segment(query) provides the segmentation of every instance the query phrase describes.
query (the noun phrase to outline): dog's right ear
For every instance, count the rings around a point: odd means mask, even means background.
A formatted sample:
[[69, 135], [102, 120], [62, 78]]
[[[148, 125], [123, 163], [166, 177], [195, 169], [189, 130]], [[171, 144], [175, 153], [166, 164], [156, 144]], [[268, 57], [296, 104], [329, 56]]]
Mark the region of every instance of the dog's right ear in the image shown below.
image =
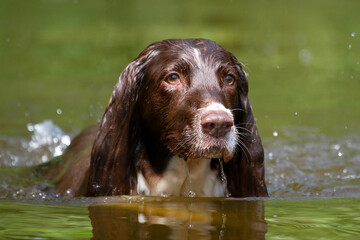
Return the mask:
[[243, 70], [241, 64], [236, 60], [238, 70], [241, 81], [240, 84], [240, 88], [238, 93], [239, 103], [238, 109], [242, 111], [237, 111], [235, 117], [235, 124], [238, 129], [238, 144], [236, 152], [233, 159], [224, 166], [227, 170], [228, 180], [228, 187], [229, 191], [233, 197], [268, 197], [267, 187], [265, 181], [264, 151], [256, 124], [251, 105], [250, 104], [248, 96], [248, 82], [246, 74]]
[[87, 192], [86, 196], [99, 196], [129, 194], [131, 190], [136, 185], [136, 171], [134, 162], [139, 157], [135, 154], [139, 151], [140, 144], [139, 127], [139, 123], [137, 107], [137, 101], [139, 90], [141, 87], [144, 69], [149, 58], [149, 51], [144, 51], [139, 57], [129, 64], [121, 74], [119, 80], [115, 86], [112, 95], [102, 119], [101, 124], [92, 149]]

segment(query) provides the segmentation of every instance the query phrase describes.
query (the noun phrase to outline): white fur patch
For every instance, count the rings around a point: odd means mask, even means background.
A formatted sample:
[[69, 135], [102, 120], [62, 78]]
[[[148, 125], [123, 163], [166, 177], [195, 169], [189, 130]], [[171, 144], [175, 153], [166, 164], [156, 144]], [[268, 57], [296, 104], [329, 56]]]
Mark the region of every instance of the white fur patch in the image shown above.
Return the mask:
[[160, 53], [158, 52], [160, 51], [154, 50], [150, 52], [148, 56], [148, 58], [151, 58], [156, 56]]
[[188, 159], [187, 163], [189, 174], [187, 180], [184, 184], [183, 189], [183, 194], [186, 196], [212, 197], [226, 197], [226, 183], [222, 182], [219, 178], [219, 174], [218, 170], [211, 169], [210, 164], [211, 159]]
[[162, 174], [161, 179], [155, 186], [150, 186], [150, 194], [160, 196], [181, 196], [181, 189], [184, 182], [187, 176], [187, 169], [186, 162], [182, 159], [177, 156], [173, 156], [170, 160], [168, 165], [164, 173]]
[[211, 102], [208, 106], [204, 108], [204, 111], [213, 111], [211, 110], [218, 111], [223, 111], [227, 112], [231, 117], [232, 115], [232, 114], [230, 110], [226, 108], [223, 104], [216, 102]]
[[201, 68], [199, 69], [203, 69], [205, 68], [204, 63], [204, 62], [201, 58], [201, 54], [199, 50], [200, 49], [194, 48], [193, 47], [194, 55], [194, 59], [196, 63], [197, 67]]
[[218, 170], [211, 170], [210, 163], [211, 159], [188, 159], [187, 161], [177, 156], [175, 156], [170, 159], [168, 167], [162, 175], [160, 181], [155, 184], [150, 185], [151, 180], [147, 181], [141, 173], [138, 173], [138, 177], [137, 190], [139, 194], [158, 196], [189, 196], [212, 197], [222, 197], [226, 196], [226, 183], [222, 182], [219, 177]]
[[148, 195], [150, 195], [150, 190], [148, 184], [146, 180], [140, 170], [137, 174], [137, 194]]

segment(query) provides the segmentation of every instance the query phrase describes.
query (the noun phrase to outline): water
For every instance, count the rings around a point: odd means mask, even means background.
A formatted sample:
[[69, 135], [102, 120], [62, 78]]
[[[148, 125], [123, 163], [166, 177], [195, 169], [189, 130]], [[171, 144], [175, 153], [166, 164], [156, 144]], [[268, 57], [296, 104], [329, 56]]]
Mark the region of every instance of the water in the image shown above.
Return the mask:
[[[105, 1], [60, 0], [54, 1], [26, 1], [19, 4], [4, 0], [0, 5], [0, 239], [98, 239], [107, 237], [126, 239], [158, 238], [183, 239], [352, 239], [359, 237], [360, 161], [360, 96], [360, 60], [359, 16], [360, 2], [356, 1], [249, 1], [227, 1], [219, 3], [212, 1]], [[134, 197], [112, 198], [61, 198], [51, 191], [52, 184], [32, 172], [31, 166], [48, 161], [53, 156], [61, 154], [76, 133], [100, 119], [121, 70], [149, 43], [162, 39], [188, 37], [210, 38], [235, 54], [246, 66], [249, 77], [251, 102], [265, 149], [266, 167], [266, 178], [271, 200], [257, 200], [181, 198], [150, 198]]]
[[[310, 198], [327, 197], [360, 197], [360, 135], [350, 134], [344, 137], [330, 137], [320, 133], [318, 129], [313, 127], [285, 127], [276, 131], [276, 137], [263, 139], [265, 151], [266, 171], [266, 180], [270, 196], [274, 198], [289, 198], [306, 197]], [[29, 166], [41, 163], [52, 157], [60, 155], [69, 143], [70, 136], [49, 120], [36, 124], [28, 124], [28, 130], [33, 134], [29, 139], [7, 138], [0, 139], [1, 154], [0, 159], [0, 174], [0, 187], [0, 198], [15, 198], [33, 196], [44, 198], [48, 194], [46, 190], [52, 185], [31, 173], [31, 167], [18, 169], [9, 169], [3, 167], [16, 166]], [[36, 184], [40, 182], [43, 186], [41, 190], [35, 186], [34, 179]], [[20, 173], [23, 177], [31, 174], [32, 178], [17, 177]], [[224, 183], [227, 178], [223, 178]], [[194, 197], [192, 193], [188, 195]]]
[[354, 239], [360, 235], [359, 222], [360, 203], [359, 198], [332, 199], [292, 200], [256, 200], [189, 198], [120, 197], [119, 197], [112, 198], [99, 198], [91, 201], [84, 199], [65, 201], [38, 204], [34, 203], [4, 202], [0, 201], [0, 239], [161, 239], [285, 239]]

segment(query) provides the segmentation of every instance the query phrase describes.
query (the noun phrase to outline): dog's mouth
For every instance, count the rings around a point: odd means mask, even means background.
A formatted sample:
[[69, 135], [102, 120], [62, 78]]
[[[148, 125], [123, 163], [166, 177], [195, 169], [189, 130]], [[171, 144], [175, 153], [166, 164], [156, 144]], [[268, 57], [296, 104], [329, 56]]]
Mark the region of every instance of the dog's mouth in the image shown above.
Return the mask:
[[208, 158], [208, 159], [215, 158], [223, 159], [225, 162], [229, 161], [233, 158], [238, 140], [238, 133], [235, 126], [232, 113], [229, 109], [225, 108], [223, 104], [215, 102], [213, 102], [197, 110], [191, 122], [182, 129], [182, 131], [177, 130], [171, 132], [171, 134], [167, 135], [168, 141], [168, 148], [175, 154], [191, 159]]
[[226, 140], [223, 139], [219, 140], [214, 141], [204, 141], [202, 147], [198, 147], [193, 150], [188, 151], [188, 157], [191, 158], [217, 158], [222, 159], [226, 162], [230, 161], [233, 157], [235, 152], [233, 147], [227, 146], [229, 145]]
[[226, 162], [230, 161], [233, 157], [235, 153], [237, 134], [234, 126], [232, 131], [225, 136], [220, 138], [211, 137], [203, 134], [199, 134], [192, 130], [186, 129], [185, 130], [184, 138], [179, 141], [173, 141], [178, 143], [178, 144], [171, 146], [173, 144], [170, 143], [169, 149], [174, 153], [187, 159], [205, 159], [217, 158], [222, 159]]

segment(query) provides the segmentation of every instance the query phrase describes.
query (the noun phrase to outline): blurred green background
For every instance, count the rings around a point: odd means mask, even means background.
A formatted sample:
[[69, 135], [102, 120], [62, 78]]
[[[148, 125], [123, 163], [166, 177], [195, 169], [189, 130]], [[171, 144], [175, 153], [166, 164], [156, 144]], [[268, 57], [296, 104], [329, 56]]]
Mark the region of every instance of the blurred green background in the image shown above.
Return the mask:
[[162, 0], [149, 1], [141, 0], [123, 1], [59, 0], [35, 0], [27, 1], [1, 0], [0, 8], [0, 135], [27, 135], [26, 123], [39, 123], [49, 118], [66, 131], [85, 128], [100, 119], [110, 96], [114, 85], [123, 68], [139, 54], [151, 42], [169, 38], [207, 38], [215, 41], [236, 55], [239, 60], [245, 64], [250, 77], [250, 98], [262, 137], [271, 137], [273, 132], [284, 126], [314, 126], [324, 133], [332, 135], [345, 135], [356, 132], [360, 133], [358, 123], [360, 119], [360, 13], [360, 1], [346, 0], [342, 1], [328, 0], [305, 1], [285, 0], [229, 1], [201, 0], [166, 1]]

